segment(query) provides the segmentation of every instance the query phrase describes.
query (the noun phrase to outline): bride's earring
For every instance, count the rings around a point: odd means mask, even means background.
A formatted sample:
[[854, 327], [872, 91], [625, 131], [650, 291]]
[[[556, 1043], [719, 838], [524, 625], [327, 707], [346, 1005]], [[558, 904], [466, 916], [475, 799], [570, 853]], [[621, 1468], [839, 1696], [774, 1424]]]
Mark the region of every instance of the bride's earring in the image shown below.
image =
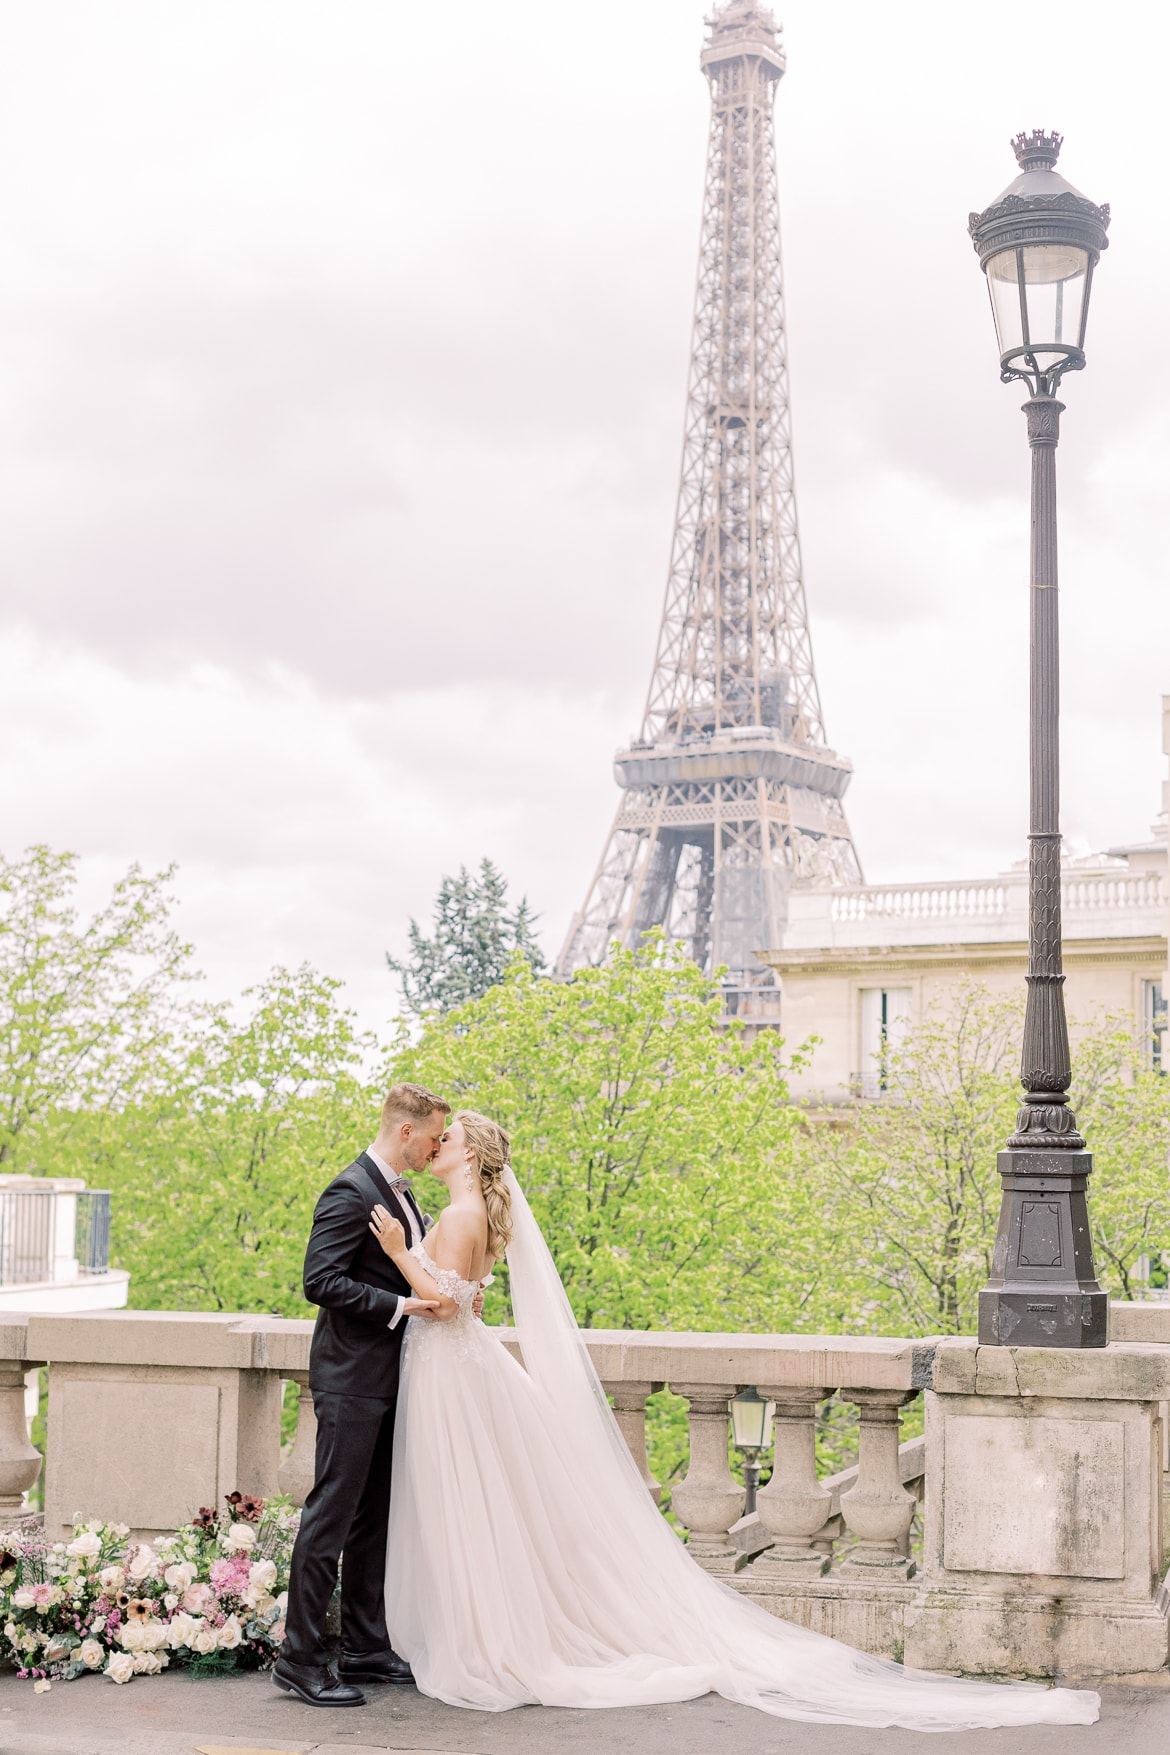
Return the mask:
[[465, 1160], [465, 1168], [464, 1172], [466, 1185], [469, 1191], [473, 1190], [475, 1186], [475, 1177], [472, 1170], [470, 1160]]

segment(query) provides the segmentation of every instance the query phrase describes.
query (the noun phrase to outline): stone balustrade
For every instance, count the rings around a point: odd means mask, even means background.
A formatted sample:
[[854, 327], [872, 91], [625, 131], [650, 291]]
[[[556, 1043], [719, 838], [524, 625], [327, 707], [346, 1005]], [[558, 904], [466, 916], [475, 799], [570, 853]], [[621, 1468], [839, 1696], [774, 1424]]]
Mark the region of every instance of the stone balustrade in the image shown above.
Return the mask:
[[[836, 921], [903, 920], [909, 921], [1007, 919], [1026, 889], [1026, 874], [1022, 872], [1005, 879], [916, 883], [888, 886], [855, 886], [826, 892], [830, 918]], [[1158, 912], [1167, 901], [1165, 882], [1158, 871], [1127, 872], [1120, 870], [1083, 873], [1067, 869], [1062, 876], [1062, 900], [1065, 913], [1076, 914]]]
[[[981, 1347], [970, 1339], [919, 1340], [590, 1331], [585, 1340], [648, 1490], [658, 1500], [646, 1453], [646, 1401], [664, 1386], [685, 1398], [690, 1439], [688, 1467], [670, 1498], [697, 1562], [772, 1612], [920, 1667], [1047, 1676], [1165, 1671], [1170, 1604], [1163, 1581], [1162, 1513], [1170, 1380], [1170, 1305], [1115, 1306], [1114, 1343], [1095, 1353]], [[315, 1427], [306, 1378], [312, 1323], [268, 1317], [110, 1311], [80, 1315], [11, 1315], [0, 1327], [0, 1509], [14, 1516], [41, 1469], [24, 1421], [23, 1374], [39, 1363], [50, 1368], [44, 1507], [47, 1534], [59, 1540], [77, 1515], [120, 1520], [145, 1537], [169, 1530], [232, 1490], [303, 1500], [311, 1483]], [[743, 1519], [745, 1496], [728, 1465], [729, 1400], [751, 1386], [775, 1406], [773, 1466], [753, 1519]], [[832, 1395], [857, 1410], [859, 1437], [856, 1466], [826, 1480], [817, 1474], [817, 1413]], [[900, 1413], [924, 1394], [927, 1436], [900, 1444]], [[299, 1389], [296, 1437], [281, 1457], [281, 1408], [286, 1383]], [[924, 1502], [923, 1540], [916, 1560], [910, 1532], [920, 1497]]]

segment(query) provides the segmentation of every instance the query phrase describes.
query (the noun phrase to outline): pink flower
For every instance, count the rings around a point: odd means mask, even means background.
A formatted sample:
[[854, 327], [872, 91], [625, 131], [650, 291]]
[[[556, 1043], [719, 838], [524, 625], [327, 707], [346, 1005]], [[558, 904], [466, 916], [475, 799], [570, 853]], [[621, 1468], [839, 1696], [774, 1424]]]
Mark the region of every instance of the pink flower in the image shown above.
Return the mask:
[[247, 1590], [250, 1573], [250, 1563], [245, 1557], [241, 1556], [216, 1560], [210, 1567], [210, 1578], [219, 1596], [233, 1595], [239, 1597]]
[[196, 1615], [203, 1615], [217, 1603], [215, 1593], [207, 1584], [195, 1583], [184, 1593], [181, 1606], [189, 1613]]

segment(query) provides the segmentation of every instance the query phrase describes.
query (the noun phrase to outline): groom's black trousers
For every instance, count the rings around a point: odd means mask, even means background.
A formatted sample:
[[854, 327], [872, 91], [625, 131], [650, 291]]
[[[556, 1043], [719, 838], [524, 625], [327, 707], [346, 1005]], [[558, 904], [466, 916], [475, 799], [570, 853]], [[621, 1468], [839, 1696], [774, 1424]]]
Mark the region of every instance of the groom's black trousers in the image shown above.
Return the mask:
[[341, 1650], [362, 1655], [389, 1650], [384, 1591], [396, 1399], [315, 1392], [313, 1398], [317, 1422], [315, 1485], [306, 1500], [292, 1558], [285, 1641], [280, 1654], [295, 1664], [322, 1665], [327, 1661], [323, 1638], [327, 1609], [335, 1587], [339, 1557], [342, 1553]]

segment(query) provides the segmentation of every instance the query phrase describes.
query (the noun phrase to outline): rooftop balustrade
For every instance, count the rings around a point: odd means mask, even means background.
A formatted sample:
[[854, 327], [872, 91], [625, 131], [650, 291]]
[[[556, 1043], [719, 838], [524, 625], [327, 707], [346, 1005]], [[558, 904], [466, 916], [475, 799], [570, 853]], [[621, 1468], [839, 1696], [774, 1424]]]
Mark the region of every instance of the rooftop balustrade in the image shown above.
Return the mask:
[[[1023, 868], [992, 879], [797, 889], [791, 895], [783, 942], [785, 953], [866, 945], [879, 937], [886, 944], [1027, 941], [1027, 874]], [[1170, 896], [1165, 873], [1156, 867], [1130, 869], [1122, 860], [1067, 864], [1062, 874], [1062, 908], [1066, 938], [1103, 938], [1164, 935]]]
[[[584, 1337], [650, 1495], [661, 1497], [646, 1460], [646, 1407], [653, 1392], [668, 1386], [686, 1402], [690, 1458], [670, 1502], [697, 1562], [773, 1612], [921, 1667], [1035, 1675], [1113, 1675], [1166, 1670], [1169, 1603], [1163, 1581], [1162, 1509], [1170, 1378], [1170, 1305], [1114, 1306], [1114, 1342], [1101, 1352], [977, 1347], [975, 1341], [591, 1331]], [[50, 1369], [43, 1517], [51, 1539], [65, 1537], [76, 1516], [120, 1520], [146, 1538], [170, 1530], [235, 1489], [265, 1496], [284, 1491], [301, 1504], [311, 1484], [315, 1428], [307, 1381], [311, 1323], [254, 1315], [112, 1312], [10, 1315], [0, 1325], [0, 1519], [18, 1517], [43, 1461], [28, 1439], [23, 1374], [39, 1363]], [[729, 1399], [750, 1386], [774, 1404], [774, 1452], [755, 1518], [744, 1519], [745, 1493], [729, 1468]], [[858, 1413], [856, 1465], [827, 1478], [817, 1470], [817, 1412], [834, 1395]], [[281, 1453], [281, 1407], [288, 1381], [300, 1389], [295, 1438]], [[901, 1443], [901, 1416], [924, 1396], [926, 1434]], [[506, 1343], [521, 1352], [521, 1336], [505, 1330]], [[922, 1540], [911, 1543], [921, 1504]]]

